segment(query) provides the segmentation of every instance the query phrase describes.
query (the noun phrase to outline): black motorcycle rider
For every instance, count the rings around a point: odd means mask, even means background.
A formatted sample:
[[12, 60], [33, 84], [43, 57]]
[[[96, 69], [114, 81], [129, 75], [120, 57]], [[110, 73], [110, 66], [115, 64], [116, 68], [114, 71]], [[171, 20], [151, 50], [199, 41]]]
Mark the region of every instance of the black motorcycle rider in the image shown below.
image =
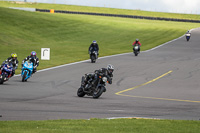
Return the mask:
[[9, 56], [1, 65], [0, 70], [2, 68], [5, 63], [10, 62], [12, 63], [13, 69], [11, 76], [14, 76], [15, 72], [15, 71], [18, 67], [17, 53], [16, 55], [16, 53], [12, 53], [10, 58]]
[[[96, 72], [92, 73], [85, 74], [85, 79], [82, 85], [85, 89], [89, 88], [92, 86], [95, 86], [97, 83], [99, 75], [100, 76], [106, 75], [108, 79], [108, 83], [111, 84], [112, 84], [112, 80], [114, 68], [114, 66], [110, 64], [106, 67], [108, 68], [102, 68], [98, 70], [96, 70], [94, 71]], [[88, 87], [86, 88], [85, 87], [86, 84], [88, 84]]]
[[97, 52], [99, 56], [98, 50], [99, 52], [99, 47], [96, 41], [94, 40], [90, 46], [88, 51], [90, 52], [94, 51], [98, 51]]
[[33, 73], [37, 72], [36, 71], [36, 69], [39, 65], [39, 60], [36, 55], [36, 52], [34, 51], [32, 51], [30, 56], [27, 56], [22, 62], [22, 68], [24, 63], [26, 63], [24, 62], [28, 60], [32, 62], [33, 64]]

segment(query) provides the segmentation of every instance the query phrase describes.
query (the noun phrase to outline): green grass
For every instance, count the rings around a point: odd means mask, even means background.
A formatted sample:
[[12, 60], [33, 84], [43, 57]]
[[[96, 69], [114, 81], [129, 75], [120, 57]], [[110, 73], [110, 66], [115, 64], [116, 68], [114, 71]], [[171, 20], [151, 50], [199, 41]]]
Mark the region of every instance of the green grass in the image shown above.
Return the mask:
[[101, 119], [92, 119], [90, 120], [59, 120], [37, 121], [0, 121], [0, 128], [2, 133], [56, 133], [129, 133], [182, 133], [199, 133], [200, 127], [200, 121], [195, 121], [173, 120], [160, 120], [138, 119], [117, 119], [113, 120]]
[[[176, 38], [184, 34], [186, 30], [197, 27], [199, 27], [199, 24], [191, 23], [170, 22], [162, 21], [156, 21], [132, 19], [111, 17], [110, 17], [64, 14], [55, 14], [35, 12], [29, 12], [4, 8], [0, 8], [0, 50], [1, 48], [0, 57], [0, 62], [3, 62], [12, 52], [16, 52], [18, 54], [18, 58], [20, 62], [33, 50], [37, 52], [38, 57], [40, 57], [40, 52], [41, 48], [51, 48], [51, 61], [40, 61], [39, 69], [42, 69], [59, 65], [73, 62], [88, 59], [89, 57], [87, 50], [93, 39], [98, 41], [100, 49], [100, 56], [112, 55], [122, 53], [131, 52], [132, 50], [131, 43], [137, 38], [141, 39], [142, 46], [142, 50], [146, 50]], [[19, 68], [16, 73], [19, 73]]]
[[187, 14], [169, 13], [157, 12], [153, 12], [138, 10], [126, 10], [122, 9], [106, 8], [89, 7], [83, 6], [77, 6], [69, 5], [53, 4], [35, 3], [24, 3], [20, 4], [16, 2], [12, 2], [0, 1], [1, 8], [2, 7], [29, 7], [33, 8], [48, 9], [63, 10], [74, 11], [89, 12], [102, 13], [119, 14], [133, 15], [144, 16], [159, 17], [172, 18], [187, 19], [196, 20], [200, 20], [200, 15], [196, 14]]

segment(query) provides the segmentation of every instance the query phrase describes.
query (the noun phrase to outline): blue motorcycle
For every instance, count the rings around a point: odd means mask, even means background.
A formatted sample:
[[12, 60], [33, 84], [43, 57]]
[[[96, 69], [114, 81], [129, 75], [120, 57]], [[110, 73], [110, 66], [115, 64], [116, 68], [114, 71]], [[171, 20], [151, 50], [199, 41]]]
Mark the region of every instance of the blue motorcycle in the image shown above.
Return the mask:
[[5, 63], [0, 71], [0, 84], [2, 84], [6, 81], [8, 81], [12, 74], [13, 68], [12, 63]]
[[29, 78], [30, 78], [33, 72], [33, 63], [30, 61], [26, 61], [23, 65], [21, 73], [22, 78], [22, 82], [28, 81], [26, 80]]
[[184, 36], [186, 36], [186, 40], [189, 41], [191, 36], [192, 35], [188, 33]]

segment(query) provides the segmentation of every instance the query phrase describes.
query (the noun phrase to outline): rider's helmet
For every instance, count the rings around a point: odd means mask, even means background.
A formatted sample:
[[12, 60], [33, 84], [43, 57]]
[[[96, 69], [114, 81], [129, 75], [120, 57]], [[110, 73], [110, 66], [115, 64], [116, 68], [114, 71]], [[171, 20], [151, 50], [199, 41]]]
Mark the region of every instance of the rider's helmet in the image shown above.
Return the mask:
[[136, 43], [140, 42], [139, 41], [139, 39], [136, 39]]
[[13, 60], [17, 59], [17, 54], [16, 53], [13, 53], [12, 52], [11, 57]]
[[111, 74], [112, 74], [114, 70], [114, 66], [110, 64], [108, 64], [107, 67], [108, 73]]
[[95, 40], [91, 43], [96, 44], [97, 44], [97, 40], [96, 42]]
[[36, 55], [36, 53], [37, 52], [33, 51], [31, 53], [31, 59], [35, 59]]
[[36, 56], [36, 52], [34, 51], [32, 51], [31, 54], [31, 56]]

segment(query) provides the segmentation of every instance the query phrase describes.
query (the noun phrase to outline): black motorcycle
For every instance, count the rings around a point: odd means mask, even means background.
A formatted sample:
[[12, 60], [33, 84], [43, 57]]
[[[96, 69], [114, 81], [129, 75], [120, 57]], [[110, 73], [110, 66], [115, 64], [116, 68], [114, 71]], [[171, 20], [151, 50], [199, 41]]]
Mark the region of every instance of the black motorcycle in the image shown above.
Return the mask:
[[91, 63], [95, 63], [97, 58], [98, 58], [98, 51], [94, 49], [92, 49], [89, 51], [91, 62]]
[[135, 44], [134, 46], [133, 44], [133, 52], [135, 55], [136, 57], [139, 53], [139, 48], [140, 48], [139, 44]]
[[85, 84], [84, 82], [85, 78], [83, 75], [81, 83], [81, 87], [78, 89], [77, 94], [80, 97], [84, 97], [86, 95], [91, 96], [95, 99], [99, 98], [102, 94], [102, 93], [106, 91], [105, 85], [106, 87], [106, 82], [110, 80], [110, 78], [104, 75], [100, 76], [99, 76], [97, 81], [98, 81], [95, 85], [89, 84], [83, 85]]

